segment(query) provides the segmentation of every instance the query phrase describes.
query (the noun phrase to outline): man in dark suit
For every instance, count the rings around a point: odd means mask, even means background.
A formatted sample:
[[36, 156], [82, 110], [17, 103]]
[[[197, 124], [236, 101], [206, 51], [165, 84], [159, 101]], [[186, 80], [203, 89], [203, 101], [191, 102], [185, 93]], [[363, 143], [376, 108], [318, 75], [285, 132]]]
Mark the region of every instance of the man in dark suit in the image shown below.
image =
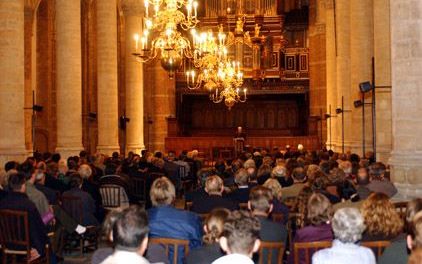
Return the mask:
[[222, 196], [224, 189], [223, 180], [218, 176], [214, 175], [210, 176], [206, 179], [205, 187], [205, 191], [209, 194], [205, 196], [198, 200], [198, 199], [193, 200], [192, 211], [197, 212], [195, 213], [203, 214], [211, 212], [214, 208], [225, 208], [229, 210], [238, 210], [238, 205], [234, 202], [230, 200], [225, 198]]
[[[248, 207], [254, 216], [258, 218], [261, 226], [260, 233], [260, 237], [261, 241], [276, 242], [281, 242], [286, 243], [288, 233], [286, 228], [283, 224], [275, 222], [268, 218], [270, 213], [272, 212], [273, 206], [272, 202], [273, 200], [273, 196], [271, 190], [265, 187], [260, 186], [256, 186], [251, 190], [248, 203]], [[273, 251], [273, 258], [271, 263], [276, 263], [277, 254]], [[259, 257], [266, 259], [268, 252], [264, 251], [262, 256]], [[265, 264], [268, 261], [264, 261]]]
[[90, 194], [86, 192], [81, 189], [83, 181], [79, 174], [72, 174], [69, 184], [71, 188], [70, 190], [63, 193], [63, 197], [70, 196], [79, 197], [82, 203], [83, 207], [83, 216], [81, 225], [86, 226], [94, 226], [98, 225], [98, 221], [95, 217], [96, 208], [94, 199], [90, 195]]
[[43, 222], [39, 213], [34, 203], [30, 200], [26, 194], [25, 175], [22, 173], [14, 172], [9, 175], [9, 188], [10, 190], [5, 198], [0, 201], [0, 209], [9, 209], [13, 210], [26, 211], [28, 214], [29, 230], [29, 234], [31, 247], [35, 249], [39, 255], [43, 256], [45, 253], [45, 246], [48, 242], [47, 232], [46, 227]]
[[246, 170], [242, 168], [238, 170], [235, 174], [235, 182], [237, 186], [237, 190], [236, 188], [231, 194], [230, 192], [229, 198], [233, 201], [237, 202], [238, 203], [247, 203], [249, 199], [249, 194], [250, 190], [249, 183], [249, 176]]

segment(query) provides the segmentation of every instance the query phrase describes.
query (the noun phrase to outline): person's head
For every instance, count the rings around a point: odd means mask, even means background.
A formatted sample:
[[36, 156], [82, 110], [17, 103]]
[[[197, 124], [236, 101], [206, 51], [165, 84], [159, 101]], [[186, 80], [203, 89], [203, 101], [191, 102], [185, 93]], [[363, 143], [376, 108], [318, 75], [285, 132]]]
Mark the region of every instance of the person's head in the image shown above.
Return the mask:
[[175, 187], [171, 181], [168, 178], [164, 177], [160, 177], [154, 181], [151, 187], [150, 194], [151, 199], [152, 203], [153, 206], [168, 205], [174, 204], [173, 203], [176, 196]]
[[235, 174], [235, 181], [238, 186], [248, 186], [249, 176], [246, 170], [246, 169], [241, 168], [243, 169], [239, 169]]
[[358, 169], [358, 171], [356, 179], [358, 185], [364, 186], [368, 184], [370, 182], [367, 168], [363, 167], [362, 167]]
[[45, 171], [44, 171], [41, 169], [36, 169], [35, 174], [35, 179], [36, 183], [44, 185], [45, 183]]
[[8, 185], [10, 190], [14, 192], [18, 192], [25, 193], [26, 191], [26, 184], [25, 186], [26, 177], [24, 173], [16, 171], [11, 171], [10, 175], [9, 173]]
[[273, 201], [273, 196], [271, 190], [265, 187], [261, 186], [256, 186], [250, 191], [248, 205], [249, 209], [251, 210], [254, 215], [263, 215], [268, 216], [271, 212], [273, 208], [272, 199]]
[[117, 165], [116, 164], [112, 162], [108, 162], [105, 167], [104, 172], [105, 175], [112, 175], [116, 174], [117, 169]]
[[278, 181], [278, 180], [270, 178], [263, 184], [263, 186], [271, 190], [273, 197], [280, 201], [282, 200], [282, 187]]
[[81, 188], [83, 181], [83, 180], [80, 174], [78, 173], [73, 173], [70, 178], [69, 183], [70, 188]]
[[352, 163], [350, 161], [346, 160], [347, 161], [342, 161], [339, 165], [339, 169], [343, 170], [343, 171], [346, 175], [350, 175], [352, 172]]
[[58, 153], [54, 153], [53, 155], [52, 153], [51, 159], [53, 162], [58, 163], [60, 161], [61, 157], [62, 156]]
[[113, 242], [113, 227], [117, 220], [120, 216], [122, 212], [122, 210], [121, 208], [118, 208], [111, 210], [107, 215], [102, 226], [102, 236], [103, 240], [109, 242]]
[[210, 213], [206, 218], [204, 222], [204, 234], [203, 239], [204, 243], [208, 244], [212, 244], [218, 241], [221, 236], [223, 232], [225, 222], [230, 213], [230, 211], [226, 209], [222, 208], [217, 208], [213, 210]]
[[361, 207], [361, 211], [365, 221], [367, 227], [366, 232], [370, 235], [374, 235], [395, 236], [399, 234], [403, 229], [403, 222], [399, 215], [394, 206], [390, 201], [388, 196], [382, 193], [372, 193], [363, 203]]
[[253, 253], [258, 251], [260, 246], [259, 234], [260, 230], [260, 221], [249, 212], [245, 211], [232, 211], [228, 217], [224, 225], [223, 233], [219, 241], [221, 248], [228, 254], [242, 254], [251, 257]]
[[384, 179], [384, 175], [386, 170], [386, 166], [382, 163], [381, 162], [377, 162], [372, 164], [371, 164], [368, 169], [368, 173], [371, 181], [374, 180], [382, 180]]
[[414, 250], [418, 248], [422, 248], [422, 211], [418, 211], [412, 219], [410, 226], [409, 234], [407, 237], [407, 242], [409, 249]]
[[35, 173], [34, 175], [35, 170], [33, 165], [31, 162], [27, 161], [23, 163], [18, 167], [18, 171], [24, 174], [25, 176], [26, 181], [30, 181], [34, 183], [35, 181]]
[[252, 168], [256, 168], [256, 165], [254, 160], [252, 159], [247, 159], [249, 160], [245, 161], [243, 167], [246, 169]]
[[422, 248], [419, 248], [413, 251], [412, 252], [408, 260], [408, 264], [418, 264], [422, 263]]
[[136, 206], [132, 206], [123, 210], [120, 215], [117, 219], [114, 225], [112, 234], [113, 242], [116, 248], [116, 249], [125, 250], [136, 251], [138, 254], [143, 255], [147, 247], [148, 241], [148, 235], [149, 231], [147, 214], [144, 210]]
[[84, 164], [80, 166], [78, 172], [80, 176], [84, 179], [88, 179], [90, 178], [92, 174], [92, 170], [90, 166], [86, 164]]
[[287, 171], [287, 169], [283, 166], [279, 165], [275, 167], [274, 167], [271, 174], [271, 177], [276, 178], [286, 177]]
[[8, 171], [13, 169], [17, 170], [18, 166], [19, 166], [18, 162], [14, 161], [9, 161], [7, 162], [6, 163], [4, 167], [5, 171], [5, 172], [9, 172]]
[[411, 228], [410, 226], [412, 222], [413, 217], [419, 212], [422, 211], [422, 198], [416, 198], [407, 203], [406, 213], [405, 224], [405, 229], [408, 233], [409, 232]]
[[223, 181], [219, 176], [213, 175], [206, 178], [205, 187], [205, 191], [210, 195], [220, 195], [222, 194], [224, 190], [224, 186]]
[[310, 197], [307, 204], [307, 208], [306, 221], [308, 225], [312, 225], [317, 226], [322, 224], [327, 223], [331, 220], [333, 211], [332, 206], [330, 202], [327, 197], [322, 194], [318, 193], [313, 193]]
[[306, 175], [304, 169], [302, 167], [298, 167], [294, 169], [292, 173], [292, 177], [295, 182], [302, 183], [306, 181]]
[[365, 229], [364, 219], [358, 209], [354, 208], [342, 208], [337, 210], [333, 217], [332, 222], [332, 227], [334, 234], [335, 238], [339, 240], [344, 243], [354, 243], [360, 240], [362, 236], [362, 234]]

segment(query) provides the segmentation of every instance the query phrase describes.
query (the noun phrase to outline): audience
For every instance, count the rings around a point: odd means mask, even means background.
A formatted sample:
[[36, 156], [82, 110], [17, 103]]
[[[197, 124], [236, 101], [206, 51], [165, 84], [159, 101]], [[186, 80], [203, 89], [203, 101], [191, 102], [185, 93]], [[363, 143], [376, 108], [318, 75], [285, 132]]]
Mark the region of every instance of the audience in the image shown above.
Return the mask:
[[221, 209], [214, 209], [207, 217], [204, 222], [204, 233], [203, 239], [204, 245], [200, 248], [195, 249], [190, 252], [185, 263], [190, 264], [208, 264], [221, 257], [224, 255], [220, 248], [219, 240], [223, 232], [224, 224], [226, 220], [230, 213], [230, 210], [219, 208]]
[[385, 194], [390, 198], [394, 196], [397, 192], [397, 190], [395, 186], [385, 177], [385, 173], [386, 169], [385, 165], [379, 162], [374, 163], [369, 166], [369, 171], [368, 173], [370, 178], [370, 182], [366, 187], [372, 192], [384, 193]]
[[394, 206], [390, 201], [387, 195], [380, 193], [373, 193], [363, 202], [361, 210], [366, 226], [366, 230], [362, 238], [363, 241], [368, 241], [391, 240], [395, 239], [403, 230], [403, 222], [396, 210]]
[[272, 203], [273, 207], [272, 213], [278, 214], [282, 214], [283, 216], [283, 224], [287, 224], [288, 220], [289, 213], [289, 209], [282, 201], [282, 196], [283, 198], [282, 192], [282, 188], [278, 181], [275, 179], [268, 179], [262, 186], [270, 189], [272, 193], [273, 197]]
[[206, 180], [205, 186], [205, 190], [208, 195], [201, 198], [202, 199], [197, 199], [193, 200], [192, 211], [201, 214], [209, 213], [211, 211], [216, 208], [225, 208], [229, 210], [234, 210], [238, 209], [238, 205], [234, 202], [232, 200], [226, 199], [223, 195], [224, 188], [223, 181], [219, 176], [213, 175], [214, 176], [209, 176]]
[[259, 234], [260, 228], [260, 223], [258, 219], [245, 211], [234, 211], [228, 217], [224, 225], [223, 233], [219, 241], [221, 247], [227, 255], [223, 256], [211, 263], [215, 264], [253, 264], [252, 255], [259, 250], [260, 244]]
[[283, 188], [283, 196], [286, 198], [292, 197], [296, 197], [303, 188], [305, 185], [307, 178], [306, 179], [306, 174], [303, 168], [301, 167], [296, 167], [298, 168], [294, 168], [292, 173], [293, 185]]
[[331, 248], [321, 250], [315, 253], [312, 258], [312, 264], [346, 264], [350, 263], [369, 264], [376, 264], [375, 257], [371, 249], [360, 246], [356, 243], [361, 239], [363, 231], [365, 230], [364, 220], [358, 209], [354, 208], [342, 208], [335, 213], [332, 222], [332, 227], [335, 239]]
[[250, 189], [249, 182], [249, 176], [247, 170], [243, 168], [240, 168], [235, 174], [235, 182], [237, 186], [237, 187], [233, 192], [229, 194], [229, 198], [233, 201], [239, 203], [246, 203], [248, 202]]

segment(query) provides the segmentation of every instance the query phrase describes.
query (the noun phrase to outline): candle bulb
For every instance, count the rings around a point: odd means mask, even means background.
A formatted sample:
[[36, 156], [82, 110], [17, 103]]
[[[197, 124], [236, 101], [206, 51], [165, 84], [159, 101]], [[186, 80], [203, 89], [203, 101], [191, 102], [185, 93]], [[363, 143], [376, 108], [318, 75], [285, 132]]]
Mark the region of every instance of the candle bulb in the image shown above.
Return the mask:
[[139, 51], [138, 50], [138, 47], [139, 35], [137, 34], [134, 35], [135, 45], [135, 52]]
[[195, 83], [195, 79], [194, 81], [195, 76], [195, 72], [192, 70], [191, 74], [192, 76], [192, 83]]
[[145, 0], [144, 2], [145, 8], [145, 17], [148, 18], [148, 12], [149, 4], [149, 0]]
[[197, 12], [198, 2], [194, 1], [196, 2], [193, 2], [194, 12], [194, 17], [197, 17]]
[[142, 37], [141, 40], [141, 46], [142, 50], [145, 50], [146, 48], [146, 41], [145, 37]]

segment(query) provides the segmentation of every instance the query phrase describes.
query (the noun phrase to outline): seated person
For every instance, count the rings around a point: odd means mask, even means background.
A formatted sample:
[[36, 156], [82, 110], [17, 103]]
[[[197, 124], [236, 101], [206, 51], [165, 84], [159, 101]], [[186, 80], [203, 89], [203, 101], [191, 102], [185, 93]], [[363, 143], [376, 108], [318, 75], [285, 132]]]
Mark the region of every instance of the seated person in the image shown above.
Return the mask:
[[249, 194], [250, 190], [249, 183], [249, 176], [246, 170], [242, 168], [238, 170], [235, 174], [235, 182], [237, 186], [237, 187], [234, 191], [230, 193], [228, 197], [233, 201], [239, 203], [247, 203], [249, 199]]
[[354, 208], [342, 208], [335, 213], [332, 222], [332, 226], [335, 238], [331, 248], [324, 249], [317, 252], [312, 256], [312, 264], [347, 264], [352, 262], [362, 264], [374, 264], [376, 263], [374, 254], [371, 249], [355, 244], [360, 240], [365, 229], [365, 226], [363, 218], [358, 209]]
[[[160, 177], [153, 182], [150, 192], [151, 199], [153, 207], [147, 211], [150, 224], [150, 237], [184, 239], [189, 240], [189, 248], [192, 249], [200, 247], [202, 234], [201, 222], [198, 216], [191, 212], [178, 209], [173, 206], [176, 196], [175, 187], [167, 177]], [[182, 263], [184, 254], [180, 251], [178, 262]], [[173, 258], [171, 251], [169, 255], [169, 261]]]
[[282, 201], [282, 188], [278, 181], [275, 179], [269, 179], [262, 185], [265, 187], [270, 189], [272, 193], [273, 197], [273, 199], [272, 203], [273, 207], [272, 214], [277, 213], [277, 214], [281, 214], [283, 215], [283, 219], [282, 223], [286, 225], [288, 221], [289, 209]]
[[286, 187], [283, 188], [283, 197], [285, 198], [294, 197], [298, 195], [305, 185], [307, 180], [306, 174], [303, 168], [302, 167], [298, 167], [294, 169], [293, 168], [292, 177], [293, 181], [293, 185]]
[[131, 183], [130, 182], [126, 175], [118, 175], [117, 172], [118, 167], [113, 163], [109, 161], [106, 165], [105, 170], [105, 176], [100, 177], [99, 181], [100, 189], [102, 185], [107, 185], [118, 186], [120, 189], [120, 206], [124, 208], [128, 207], [130, 202], [131, 201], [135, 202], [135, 199], [131, 197], [131, 193], [129, 192], [130, 188], [129, 187]]
[[293, 183], [293, 179], [288, 175], [286, 167], [282, 165], [278, 165], [274, 167], [271, 173], [271, 177], [277, 179], [282, 187], [284, 188], [285, 187], [291, 186]]
[[41, 256], [45, 255], [45, 246], [48, 242], [47, 231], [42, 219], [34, 203], [30, 200], [26, 194], [25, 174], [14, 172], [10, 174], [8, 182], [9, 184], [9, 191], [6, 197], [0, 201], [0, 209], [9, 209], [14, 210], [25, 211], [28, 213], [29, 231], [29, 236], [31, 249], [31, 255], [36, 256]]
[[[323, 194], [315, 193], [310, 196], [310, 197], [307, 203], [307, 207], [305, 219], [305, 227], [298, 230], [296, 232], [293, 243], [291, 252], [293, 253], [294, 243], [303, 242], [328, 241], [333, 241], [333, 235], [330, 222], [332, 215], [332, 207], [328, 199]], [[304, 254], [300, 254], [299, 259], [299, 263], [306, 263], [305, 260]], [[289, 263], [293, 263], [294, 254], [290, 254], [291, 262]]]
[[[253, 215], [258, 218], [261, 226], [260, 231], [260, 237], [261, 241], [276, 242], [281, 242], [286, 244], [287, 236], [288, 233], [286, 227], [282, 224], [274, 222], [268, 218], [273, 208], [273, 197], [270, 189], [260, 186], [256, 186], [251, 190], [249, 199], [248, 206]], [[260, 258], [268, 261], [268, 252], [264, 251]], [[277, 262], [277, 252], [273, 252], [272, 257], [272, 261], [273, 263]]]
[[86, 226], [94, 226], [98, 225], [98, 221], [95, 217], [96, 208], [94, 199], [86, 192], [81, 189], [83, 182], [82, 177], [76, 173], [71, 176], [69, 184], [71, 189], [63, 193], [63, 196], [72, 196], [80, 198], [80, 200], [83, 206], [83, 216], [81, 225]]
[[[406, 237], [400, 237], [392, 241], [391, 245], [384, 250], [383, 254], [379, 257], [378, 262], [380, 264], [408, 264], [408, 246]], [[414, 240], [415, 236], [411, 230], [412, 230], [411, 226], [413, 218], [417, 213], [422, 211], [422, 198], [418, 198], [411, 201], [407, 204], [406, 213], [406, 222], [405, 229], [410, 239]]]
[[228, 254], [219, 258], [211, 264], [253, 264], [252, 255], [259, 250], [260, 244], [259, 236], [260, 226], [259, 220], [251, 214], [245, 211], [233, 211], [225, 221], [223, 233], [219, 241], [221, 248]]
[[[92, 173], [92, 170], [90, 166], [86, 164], [82, 164], [77, 171], [82, 178], [83, 179], [83, 183], [81, 189], [86, 192], [94, 199], [96, 207], [96, 215], [95, 213], [96, 218], [101, 222], [104, 217], [104, 213], [102, 203], [102, 198], [100, 193], [98, 184], [94, 181]], [[72, 173], [68, 175], [68, 180], [70, 180], [70, 176], [74, 174], [75, 172]]]
[[37, 189], [43, 193], [47, 199], [49, 204], [52, 205], [58, 204], [57, 203], [57, 192], [50, 188], [45, 186], [45, 174], [43, 171], [39, 170], [36, 171], [36, 176], [35, 181], [36, 179], [35, 185], [36, 189]]
[[368, 173], [370, 178], [370, 182], [366, 187], [372, 192], [378, 192], [386, 194], [387, 196], [391, 198], [392, 197], [398, 192], [396, 187], [385, 176], [385, 174], [386, 168], [384, 164], [380, 162], [377, 162], [369, 166], [369, 170]]
[[361, 209], [362, 214], [366, 225], [366, 230], [362, 237], [362, 241], [369, 241], [392, 240], [398, 237], [402, 233], [403, 227], [403, 222], [396, 210], [394, 206], [390, 201], [387, 195], [382, 193], [372, 193], [363, 203]]
[[219, 258], [224, 255], [220, 247], [219, 243], [219, 239], [223, 231], [224, 224], [226, 220], [230, 213], [227, 209], [219, 208], [212, 210], [204, 222], [204, 233], [203, 239], [204, 245], [200, 248], [192, 250], [189, 254], [187, 258], [187, 264], [208, 264]]
[[148, 245], [148, 232], [149, 232], [147, 215], [145, 211], [136, 207], [130, 207], [123, 210], [115, 222], [113, 228], [113, 242], [115, 249], [114, 253], [103, 261], [102, 264], [127, 264], [131, 263], [146, 264], [150, 262], [143, 257]]
[[206, 180], [205, 186], [205, 190], [208, 195], [201, 198], [202, 199], [197, 199], [193, 200], [192, 211], [201, 214], [209, 213], [211, 211], [215, 208], [225, 208], [229, 210], [234, 210], [238, 209], [238, 205], [234, 202], [222, 196], [224, 189], [223, 180], [219, 176], [213, 175], [215, 176], [209, 176]]

